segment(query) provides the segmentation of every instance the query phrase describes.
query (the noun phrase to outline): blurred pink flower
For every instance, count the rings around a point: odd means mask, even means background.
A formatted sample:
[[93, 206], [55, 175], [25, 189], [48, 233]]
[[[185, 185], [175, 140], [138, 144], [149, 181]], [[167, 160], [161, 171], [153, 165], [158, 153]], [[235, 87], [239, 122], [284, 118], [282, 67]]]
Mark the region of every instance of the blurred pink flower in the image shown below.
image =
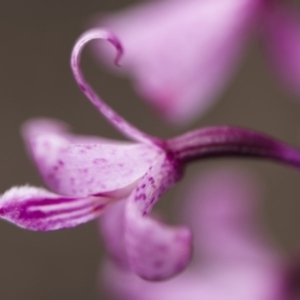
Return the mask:
[[[212, 171], [204, 176], [200, 177], [187, 189], [184, 206], [180, 211], [184, 214], [187, 223], [193, 230], [195, 245], [195, 262], [186, 271], [175, 278], [164, 282], [156, 283], [147, 282], [139, 278], [128, 269], [124, 263], [120, 265], [115, 259], [110, 260], [100, 272], [105, 285], [118, 299], [139, 300], [199, 300], [288, 300], [285, 269], [282, 257], [274, 250], [263, 232], [262, 228], [258, 226], [257, 210], [258, 190], [254, 180], [247, 174], [239, 170], [225, 169]], [[123, 221], [120, 217], [120, 207], [113, 207], [106, 212], [101, 220], [101, 227], [107, 244], [117, 252], [120, 257], [124, 257], [125, 250], [120, 229]], [[107, 231], [111, 232], [108, 238]]]
[[[195, 0], [178, 1], [174, 0], [162, 0], [160, 1], [150, 1], [111, 15], [104, 16], [93, 22], [111, 29], [120, 37], [126, 50], [122, 69], [131, 76], [137, 90], [142, 97], [151, 102], [160, 113], [175, 124], [186, 123], [205, 111], [219, 96], [224, 87], [228, 83], [236, 69], [251, 35], [258, 24], [263, 33], [268, 52], [276, 69], [290, 87], [300, 94], [299, 88], [300, 84], [300, 16], [294, 11], [296, 7], [276, 0]], [[103, 58], [103, 54], [109, 54], [109, 51], [100, 51], [97, 46], [95, 53]]]
[[287, 3], [278, 3], [271, 7], [264, 23], [264, 39], [266, 56], [271, 64], [274, 71], [292, 92], [299, 96], [300, 94], [300, 17], [299, 10], [296, 6], [290, 5]]
[[164, 140], [148, 135], [129, 123], [109, 107], [93, 90], [84, 78], [80, 66], [81, 51], [87, 42], [96, 39], [103, 39], [110, 42], [117, 50], [116, 64], [122, 53], [122, 47], [117, 38], [110, 32], [100, 29], [86, 31], [78, 40], [73, 49], [71, 60], [71, 66], [78, 85], [83, 92], [100, 113], [125, 136], [134, 142], [115, 141], [97, 137], [72, 135], [65, 124], [57, 121], [42, 119], [29, 121], [23, 128], [23, 134], [29, 153], [47, 185], [53, 192], [40, 188], [26, 186], [14, 187], [3, 194], [0, 198], [0, 217], [26, 229], [44, 231], [74, 227], [96, 218], [112, 205], [124, 206], [124, 223], [121, 228], [126, 250], [126, 261], [134, 272], [144, 278], [151, 280], [165, 279], [178, 273], [188, 264], [191, 254], [191, 231], [185, 226], [168, 226], [148, 216], [155, 204], [163, 193], [181, 179], [185, 166], [194, 161], [214, 157], [228, 156], [271, 159], [300, 169], [300, 151], [273, 138], [250, 130], [226, 126], [202, 128], [171, 139]]

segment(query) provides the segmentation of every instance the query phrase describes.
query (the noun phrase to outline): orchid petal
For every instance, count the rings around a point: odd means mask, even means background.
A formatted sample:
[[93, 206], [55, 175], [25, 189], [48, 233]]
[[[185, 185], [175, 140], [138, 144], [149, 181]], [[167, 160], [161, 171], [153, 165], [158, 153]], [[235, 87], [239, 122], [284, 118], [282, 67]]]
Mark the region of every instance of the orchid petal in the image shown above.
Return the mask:
[[136, 128], [117, 113], [102, 100], [95, 92], [90, 86], [85, 79], [82, 73], [80, 66], [81, 53], [85, 45], [89, 42], [93, 40], [98, 39], [105, 40], [109, 42], [114, 46], [117, 51], [117, 54], [114, 61], [117, 65], [123, 53], [123, 48], [117, 37], [110, 32], [102, 29], [94, 29], [88, 31], [81, 35], [75, 44], [71, 56], [71, 66], [75, 80], [77, 81], [78, 85], [82, 91], [96, 108], [108, 121], [112, 124], [123, 134], [129, 138], [135, 141], [140, 142], [147, 144], [159, 144], [162, 142], [158, 139], [150, 136]]
[[129, 267], [128, 262], [127, 255], [124, 242], [125, 224], [124, 214], [125, 215], [126, 200], [122, 200], [115, 204], [105, 211], [105, 213], [99, 219], [99, 228], [101, 232], [102, 239], [104, 240], [104, 244], [108, 254], [112, 260], [116, 263], [121, 267]]
[[127, 196], [128, 192], [126, 189], [131, 187], [137, 180], [145, 174], [147, 170], [159, 155], [161, 150], [153, 146], [141, 144], [123, 143], [109, 142], [94, 138], [84, 139], [79, 136], [79, 138], [67, 132], [60, 123], [48, 120], [34, 120], [27, 123], [23, 129], [23, 134], [30, 153], [45, 181], [51, 189], [60, 194], [72, 196], [83, 196], [96, 194], [105, 192], [125, 189], [124, 194], [118, 197]]
[[[213, 292], [213, 286], [211, 286], [206, 282], [200, 282], [204, 279], [196, 274], [187, 274], [187, 272], [181, 274], [169, 280], [161, 282], [153, 282], [144, 280], [136, 276], [133, 272], [119, 267], [109, 261], [102, 270], [101, 275], [104, 285], [114, 297], [114, 299], [131, 300], [183, 300], [181, 299], [196, 300], [202, 299], [209, 300], [221, 300], [217, 298], [212, 298], [211, 295]], [[227, 298], [222, 298], [222, 299], [227, 300]], [[232, 300], [238, 300], [236, 299], [229, 299]]]
[[145, 281], [138, 277], [130, 271], [119, 268], [116, 265], [110, 264], [105, 266], [102, 275], [104, 279], [105, 286], [109, 288], [110, 292], [116, 296], [114, 299], [131, 300], [183, 300], [181, 299], [196, 300], [202, 299], [209, 300], [242, 300], [288, 299], [284, 290], [284, 283], [285, 279], [281, 274], [279, 269], [263, 266], [254, 265], [240, 266], [235, 265], [233, 266], [228, 265], [226, 269], [205, 269], [194, 271], [186, 272], [174, 278], [160, 283]]
[[265, 28], [265, 42], [267, 55], [273, 68], [291, 91], [299, 95], [300, 95], [300, 14], [296, 7], [290, 6], [291, 7], [280, 5], [273, 5], [274, 8], [269, 11], [266, 17]]
[[130, 196], [127, 203], [125, 213], [125, 245], [130, 267], [133, 271], [141, 277], [148, 280], [159, 280], [166, 279], [178, 273], [186, 266], [190, 259], [191, 253], [191, 235], [189, 229], [185, 227], [173, 227], [167, 226], [147, 216], [155, 203], [164, 191], [170, 187], [178, 179], [179, 173], [178, 166], [172, 161], [168, 161], [167, 158], [162, 158], [153, 166], [149, 170], [142, 178]]
[[191, 185], [192, 187], [186, 192], [185, 211], [185, 218], [194, 232], [195, 248], [199, 255], [212, 262], [237, 261], [266, 261], [269, 259], [273, 259], [271, 247], [265, 243], [267, 239], [261, 228], [258, 228], [259, 221], [255, 214], [258, 210], [259, 191], [258, 185], [250, 175], [237, 169], [223, 169], [218, 171], [213, 170], [198, 178]]
[[[126, 54], [123, 59], [121, 71], [123, 69], [132, 76], [139, 93], [148, 100], [168, 119], [176, 123], [189, 121], [199, 113], [203, 113], [213, 101], [227, 82], [237, 65], [247, 37], [254, 19], [258, 1], [254, 0], [225, 0], [219, 1], [204, 0], [200, 1], [153, 1], [107, 17], [98, 21], [98, 25], [107, 27], [114, 31], [121, 39], [126, 50]], [[110, 54], [110, 49], [98, 45], [97, 54]]]
[[109, 204], [115, 201], [115, 199], [105, 194], [101, 195], [84, 197], [68, 197], [55, 194], [44, 189], [26, 186], [14, 187], [3, 194], [0, 198], [0, 217], [20, 227], [36, 231], [44, 231], [55, 230], [65, 228], [70, 228], [87, 222], [97, 217], [107, 208]]
[[[187, 220], [195, 233], [196, 247], [200, 247], [202, 251], [196, 251], [196, 256], [202, 255], [202, 263], [190, 268], [175, 278], [158, 284], [142, 280], [128, 269], [121, 268], [114, 264], [107, 264], [102, 274], [106, 285], [118, 297], [115, 299], [142, 300], [179, 300], [183, 299], [196, 300], [200, 299], [211, 300], [231, 300], [286, 299], [283, 294], [284, 292], [285, 274], [281, 271], [278, 257], [274, 256], [270, 247], [263, 242], [261, 232], [256, 230], [256, 223], [254, 219], [254, 214], [256, 206], [256, 201], [252, 201], [256, 194], [256, 186], [249, 176], [240, 170], [228, 169], [212, 171], [206, 176], [199, 177], [188, 188], [188, 193], [185, 197], [184, 209]], [[251, 196], [253, 187], [255, 193]], [[249, 245], [251, 250], [246, 250]]]

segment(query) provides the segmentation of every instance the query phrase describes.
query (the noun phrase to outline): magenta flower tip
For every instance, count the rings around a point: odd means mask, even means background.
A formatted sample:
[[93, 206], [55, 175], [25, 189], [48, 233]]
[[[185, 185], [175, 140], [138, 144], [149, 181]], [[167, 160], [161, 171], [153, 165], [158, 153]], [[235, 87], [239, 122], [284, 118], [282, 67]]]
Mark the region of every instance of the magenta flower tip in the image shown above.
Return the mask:
[[122, 65], [121, 62], [122, 57], [124, 53], [122, 45], [117, 38], [113, 35], [107, 40], [110, 42], [114, 45], [117, 51], [117, 54], [114, 60], [115, 65], [120, 67]]

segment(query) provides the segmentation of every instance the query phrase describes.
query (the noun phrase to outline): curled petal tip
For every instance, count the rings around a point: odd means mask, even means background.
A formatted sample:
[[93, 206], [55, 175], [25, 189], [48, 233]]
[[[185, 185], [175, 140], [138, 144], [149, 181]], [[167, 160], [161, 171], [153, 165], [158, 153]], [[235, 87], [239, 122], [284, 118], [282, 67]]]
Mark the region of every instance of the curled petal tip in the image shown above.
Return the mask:
[[117, 37], [112, 34], [111, 34], [108, 40], [111, 44], [113, 44], [117, 51], [114, 61], [114, 64], [119, 67], [122, 66], [121, 60], [123, 56], [124, 52], [123, 47], [121, 43], [118, 39]]
[[157, 138], [149, 136], [145, 133], [141, 131], [134, 126], [129, 123], [124, 119], [101, 99], [88, 83], [85, 78], [82, 72], [80, 64], [81, 56], [82, 51], [85, 45], [89, 42], [97, 39], [104, 40], [109, 42], [116, 48], [117, 52], [115, 59], [115, 64], [120, 66], [120, 59], [123, 52], [123, 48], [118, 38], [111, 32], [107, 30], [98, 28], [89, 30], [82, 34], [74, 45], [71, 56], [71, 66], [73, 73], [75, 79], [79, 87], [89, 100], [104, 117], [112, 124], [122, 133], [131, 139], [140, 142], [150, 144], [156, 144], [160, 142]]
[[78, 55], [82, 50], [83, 46], [87, 43], [92, 40], [99, 39], [107, 40], [109, 42], [114, 46], [117, 52], [116, 56], [114, 61], [116, 65], [120, 65], [120, 60], [123, 55], [124, 52], [123, 47], [119, 39], [111, 32], [107, 30], [103, 29], [95, 28], [96, 29], [91, 29], [82, 34], [77, 41], [74, 47], [73, 51], [74, 55], [72, 55], [72, 62], [75, 61]]

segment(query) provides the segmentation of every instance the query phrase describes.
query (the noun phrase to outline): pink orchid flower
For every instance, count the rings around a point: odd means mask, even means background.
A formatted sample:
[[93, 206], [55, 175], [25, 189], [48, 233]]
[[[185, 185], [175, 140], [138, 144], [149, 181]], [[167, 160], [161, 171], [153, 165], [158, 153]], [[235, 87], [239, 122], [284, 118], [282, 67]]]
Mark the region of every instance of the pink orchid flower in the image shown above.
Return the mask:
[[75, 79], [83, 92], [99, 112], [124, 135], [134, 142], [114, 141], [96, 137], [73, 135], [67, 130], [67, 126], [60, 122], [42, 119], [29, 121], [23, 128], [23, 135], [30, 155], [47, 185], [53, 192], [40, 188], [28, 186], [14, 187], [3, 194], [0, 198], [0, 217], [26, 229], [43, 231], [74, 227], [96, 218], [110, 206], [119, 202], [124, 204], [124, 239], [130, 268], [141, 277], [151, 280], [165, 279], [176, 274], [186, 266], [191, 257], [191, 232], [186, 226], [171, 227], [149, 217], [152, 208], [163, 193], [181, 179], [185, 167], [192, 161], [214, 157], [222, 157], [227, 156], [271, 159], [295, 167], [300, 168], [300, 151], [277, 140], [259, 133], [245, 129], [224, 126], [199, 129], [171, 139], [165, 140], [150, 136], [136, 128], [125, 120], [108, 106], [93, 90], [85, 80], [80, 67], [80, 55], [85, 44], [94, 39], [103, 39], [111, 43], [117, 50], [116, 62], [118, 62], [122, 53], [122, 47], [118, 39], [110, 32], [99, 28], [85, 32], [78, 40], [73, 49], [71, 57], [71, 65]]
[[[195, 261], [187, 270], [175, 278], [164, 282], [156, 283], [148, 282], [138, 278], [127, 266], [118, 264], [115, 260], [109, 261], [101, 271], [101, 276], [104, 282], [104, 286], [118, 299], [135, 300], [199, 300], [291, 300], [286, 280], [285, 263], [281, 256], [274, 250], [259, 227], [255, 214], [257, 210], [258, 190], [254, 180], [241, 170], [223, 169], [221, 170], [214, 170], [204, 176], [199, 177], [189, 188], [185, 196], [185, 203], [180, 213], [184, 213], [187, 224], [193, 229], [195, 245]], [[119, 239], [119, 247], [114, 249], [124, 258], [125, 248], [120, 229], [123, 221], [120, 217], [120, 208], [113, 207], [106, 212], [101, 220], [101, 226], [107, 245], [116, 246], [115, 241]], [[106, 232], [108, 228], [111, 233], [107, 240]]]
[[[138, 93], [147, 100], [166, 118], [173, 123], [178, 124], [189, 122], [199, 114], [205, 112], [210, 105], [215, 101], [236, 70], [252, 33], [258, 26], [261, 31], [266, 47], [267, 56], [287, 85], [300, 95], [300, 14], [295, 12], [296, 8], [291, 4], [276, 0], [188, 0], [184, 1], [166, 0], [159, 1], [149, 1], [117, 13], [99, 18], [95, 23], [113, 30], [122, 40], [127, 53], [123, 63], [123, 70], [131, 76]], [[107, 49], [96, 47], [95, 53], [102, 58], [112, 53]]]

